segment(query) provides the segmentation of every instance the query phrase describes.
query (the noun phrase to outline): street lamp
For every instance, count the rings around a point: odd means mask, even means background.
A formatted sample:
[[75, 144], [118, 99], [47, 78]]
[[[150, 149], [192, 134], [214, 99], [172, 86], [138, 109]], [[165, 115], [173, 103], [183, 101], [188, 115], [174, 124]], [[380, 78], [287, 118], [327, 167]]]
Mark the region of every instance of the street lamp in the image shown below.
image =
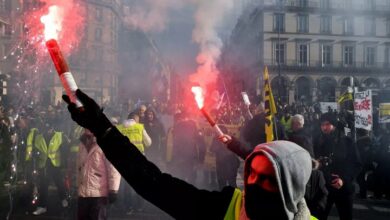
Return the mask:
[[[278, 62], [278, 98], [280, 103], [281, 101], [281, 80], [281, 63], [280, 65], [281, 59], [281, 53], [280, 36], [281, 28], [282, 20], [281, 22], [282, 17], [281, 14], [281, 10], [283, 2], [283, 0], [279, 0], [277, 3], [278, 19], [277, 35], [278, 43], [278, 58], [277, 56]], [[283, 23], [284, 25], [284, 20]]]

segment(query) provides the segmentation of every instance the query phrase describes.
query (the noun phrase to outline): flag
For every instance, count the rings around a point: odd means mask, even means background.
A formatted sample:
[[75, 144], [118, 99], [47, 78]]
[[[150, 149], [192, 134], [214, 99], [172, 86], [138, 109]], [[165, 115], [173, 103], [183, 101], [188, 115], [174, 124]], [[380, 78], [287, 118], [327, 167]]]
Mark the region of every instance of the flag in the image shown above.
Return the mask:
[[269, 142], [274, 140], [273, 119], [273, 117], [276, 113], [276, 108], [275, 101], [273, 96], [270, 82], [269, 78], [268, 69], [269, 68], [265, 67], [264, 74], [264, 90], [265, 110], [265, 125], [266, 141]]
[[224, 98], [225, 94], [226, 93], [223, 93], [219, 100], [218, 105], [217, 103], [216, 109], [219, 110], [223, 103]]
[[346, 101], [351, 100], [351, 101], [353, 100], [353, 96], [351, 92], [348, 91], [346, 92], [341, 96], [338, 98], [338, 103], [340, 104]]

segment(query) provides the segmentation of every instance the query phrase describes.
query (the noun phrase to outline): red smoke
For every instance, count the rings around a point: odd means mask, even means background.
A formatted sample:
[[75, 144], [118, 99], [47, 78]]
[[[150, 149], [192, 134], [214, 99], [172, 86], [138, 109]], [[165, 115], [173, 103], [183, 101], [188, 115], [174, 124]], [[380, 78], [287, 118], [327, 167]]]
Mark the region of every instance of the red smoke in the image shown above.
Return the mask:
[[26, 33], [25, 34], [25, 40], [28, 46], [27, 47], [31, 52], [35, 52], [37, 56], [38, 62], [42, 59], [47, 59], [47, 51], [45, 47], [44, 30], [44, 26], [41, 22], [41, 18], [49, 13], [49, 8], [56, 5], [61, 11], [61, 24], [62, 28], [58, 33], [58, 38], [57, 40], [60, 45], [65, 56], [68, 56], [75, 50], [82, 39], [84, 28], [85, 6], [80, 0], [68, 0], [64, 1], [52, 0], [41, 0], [41, 7], [29, 9], [24, 16]]

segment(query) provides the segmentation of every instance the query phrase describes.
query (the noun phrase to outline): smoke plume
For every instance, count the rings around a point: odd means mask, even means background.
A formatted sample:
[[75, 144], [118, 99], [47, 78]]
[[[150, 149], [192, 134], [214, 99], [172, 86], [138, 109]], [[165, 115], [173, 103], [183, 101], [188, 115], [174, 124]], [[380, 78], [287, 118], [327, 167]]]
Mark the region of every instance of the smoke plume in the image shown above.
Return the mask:
[[218, 26], [222, 23], [223, 19], [226, 14], [233, 7], [233, 0], [216, 0], [212, 1], [204, 0], [195, 1], [197, 8], [194, 16], [195, 22], [195, 27], [193, 31], [193, 41], [199, 44], [200, 50], [196, 59], [198, 66], [196, 73], [192, 74], [189, 79], [193, 82], [197, 82], [204, 87], [208, 84], [215, 82], [219, 73], [218, 69], [215, 67], [221, 53], [221, 49], [223, 45], [222, 41], [219, 37], [217, 31]]
[[125, 11], [126, 16], [124, 20], [129, 26], [135, 29], [139, 29], [146, 32], [159, 32], [164, 30], [169, 22], [169, 14], [172, 10], [176, 10], [181, 8], [188, 0], [146, 0], [142, 1], [132, 1], [130, 6]]

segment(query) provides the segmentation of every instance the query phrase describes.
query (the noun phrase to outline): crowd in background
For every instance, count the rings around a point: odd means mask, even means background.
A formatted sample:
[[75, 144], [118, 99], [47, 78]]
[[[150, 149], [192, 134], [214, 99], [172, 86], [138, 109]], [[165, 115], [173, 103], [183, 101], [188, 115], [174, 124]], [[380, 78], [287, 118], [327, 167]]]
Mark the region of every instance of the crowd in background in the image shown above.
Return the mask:
[[[226, 185], [238, 186], [236, 181], [240, 162], [237, 156], [232, 153], [212, 137], [212, 132], [202, 117], [195, 117], [182, 105], [177, 105], [169, 108], [166, 103], [160, 103], [155, 100], [151, 102], [141, 102], [133, 106], [123, 105], [103, 104], [104, 112], [110, 116], [113, 123], [120, 124], [127, 119], [130, 112], [135, 112], [139, 117], [139, 123], [143, 124], [145, 129], [152, 141], [151, 145], [145, 148], [145, 155], [162, 169], [199, 187], [210, 189], [221, 188]], [[37, 193], [34, 187], [37, 181], [34, 177], [36, 169], [26, 159], [26, 145], [29, 133], [34, 127], [43, 130], [53, 127], [55, 131], [63, 132], [63, 155], [78, 154], [72, 151], [71, 147], [78, 144], [80, 135], [75, 134], [76, 126], [69, 118], [66, 108], [62, 105], [49, 106], [28, 105], [17, 109], [0, 107], [0, 188], [3, 193], [9, 184], [14, 185], [22, 184], [23, 191], [21, 203], [29, 206]], [[384, 197], [390, 199], [390, 137], [390, 129], [385, 125], [375, 127], [373, 132], [357, 129], [356, 134], [356, 142], [363, 165], [362, 170], [357, 179], [359, 187], [358, 195], [362, 198], [367, 198], [367, 192], [372, 191], [374, 197], [380, 199]], [[275, 121], [281, 133], [278, 138], [287, 140], [295, 135], [292, 125], [292, 118], [297, 114], [301, 115], [304, 121], [303, 127], [305, 137], [311, 142], [312, 148], [315, 138], [321, 134], [321, 115], [324, 114], [316, 104], [309, 105], [302, 103], [285, 104], [277, 103], [278, 112]], [[252, 118], [265, 110], [260, 102], [247, 106], [241, 101], [236, 102], [225, 102], [217, 109], [210, 110], [212, 114], [225, 133], [232, 133], [251, 148], [250, 134], [245, 130]], [[76, 168], [74, 156], [64, 156], [61, 168], [64, 186], [68, 197], [72, 195], [72, 187], [77, 188], [75, 173]], [[329, 113], [334, 115], [337, 120], [337, 128], [343, 134], [354, 138], [353, 115], [350, 111], [344, 111], [339, 112], [329, 109]], [[135, 208], [130, 205], [124, 206], [126, 213], [130, 213], [136, 209], [141, 212], [143, 208], [142, 203]], [[122, 198], [119, 202], [132, 203]]]

